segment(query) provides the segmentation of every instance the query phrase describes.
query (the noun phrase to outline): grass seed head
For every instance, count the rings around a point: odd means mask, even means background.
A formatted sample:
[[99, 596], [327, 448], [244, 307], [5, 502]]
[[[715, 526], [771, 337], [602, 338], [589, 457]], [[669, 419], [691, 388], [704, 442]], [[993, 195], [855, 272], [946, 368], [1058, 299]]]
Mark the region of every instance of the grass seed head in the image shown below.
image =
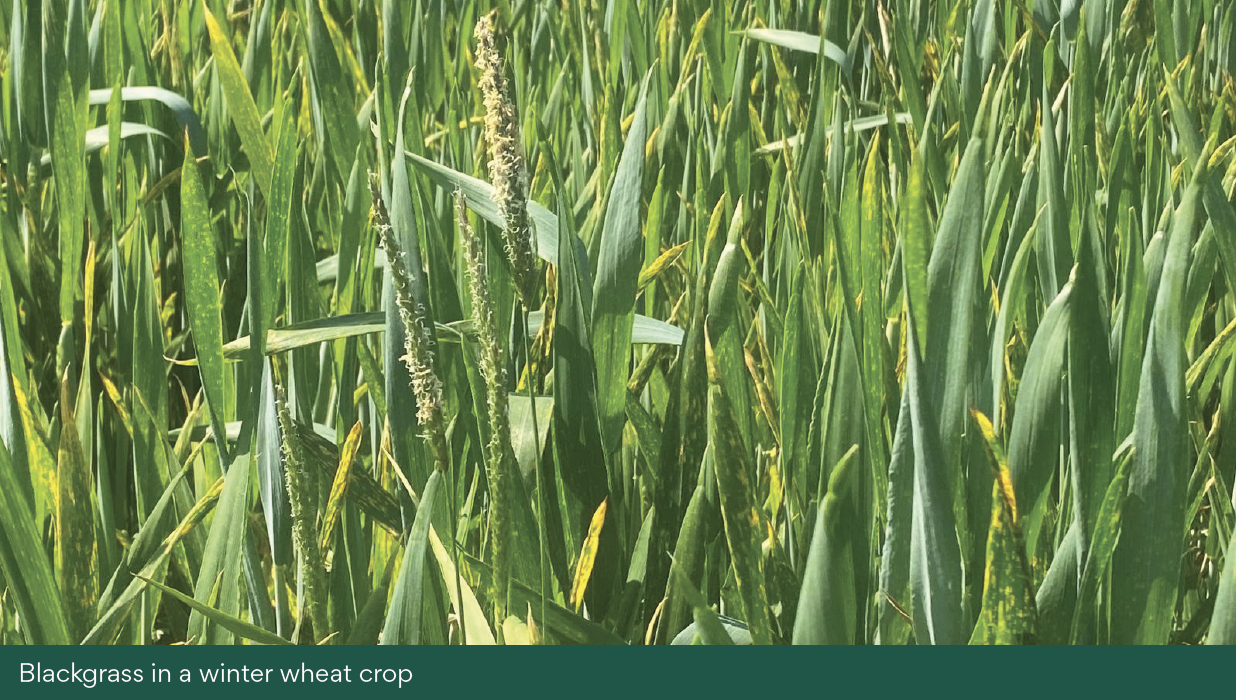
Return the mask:
[[509, 581], [509, 482], [513, 474], [513, 457], [506, 383], [505, 358], [498, 334], [489, 289], [483, 241], [476, 235], [467, 218], [466, 199], [461, 191], [456, 191], [455, 197], [474, 317], [480, 351], [480, 367], [486, 386], [490, 438], [487, 447], [487, 471], [493, 505], [491, 512], [491, 531], [493, 539], [495, 625], [505, 618]]
[[407, 366], [411, 379], [411, 384], [418, 406], [418, 421], [434, 452], [439, 468], [445, 469], [449, 461], [446, 443], [446, 424], [442, 413], [443, 399], [443, 387], [434, 370], [434, 345], [431, 320], [424, 304], [417, 302], [413, 290], [412, 277], [404, 258], [405, 254], [393, 231], [388, 214], [376, 183], [372, 177], [370, 183], [373, 205], [374, 224], [387, 257], [387, 261], [396, 295], [396, 302], [405, 333], [405, 353], [401, 358]]
[[492, 12], [480, 18], [475, 28], [475, 36], [478, 42], [475, 60], [485, 107], [484, 130], [490, 157], [488, 166], [494, 190], [493, 198], [504, 220], [503, 233], [506, 254], [510, 262], [520, 298], [526, 307], [533, 308], [538, 274], [538, 265], [527, 207], [527, 175], [518, 116], [510, 85], [506, 78], [504, 63], [498, 48]]

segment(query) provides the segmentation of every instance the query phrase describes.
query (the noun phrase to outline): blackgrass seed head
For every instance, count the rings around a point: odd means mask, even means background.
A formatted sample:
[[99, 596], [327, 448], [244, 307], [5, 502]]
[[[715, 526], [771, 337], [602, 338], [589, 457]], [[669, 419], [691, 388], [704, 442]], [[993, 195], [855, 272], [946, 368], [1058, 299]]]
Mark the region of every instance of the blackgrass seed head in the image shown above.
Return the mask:
[[474, 32], [478, 43], [475, 59], [485, 106], [484, 131], [490, 157], [488, 167], [494, 191], [493, 198], [504, 220], [503, 235], [506, 255], [511, 264], [517, 291], [526, 308], [532, 308], [538, 277], [538, 263], [527, 206], [527, 174], [518, 116], [510, 85], [506, 77], [503, 60], [498, 48], [492, 12], [479, 19]]
[[446, 469], [449, 460], [446, 444], [446, 423], [442, 412], [443, 402], [443, 385], [434, 371], [434, 344], [431, 321], [425, 305], [416, 302], [411, 274], [405, 260], [405, 254], [394, 234], [387, 211], [374, 178], [370, 182], [373, 205], [374, 224], [387, 257], [387, 261], [396, 295], [396, 302], [405, 332], [405, 353], [401, 358], [407, 366], [418, 407], [418, 421], [423, 431], [423, 436], [429, 441], [439, 468]]
[[486, 385], [487, 415], [490, 431], [486, 462], [493, 506], [490, 513], [493, 541], [495, 621], [504, 620], [509, 586], [509, 483], [513, 473], [512, 459], [513, 453], [509, 420], [504, 353], [500, 343], [489, 290], [483, 241], [476, 235], [467, 218], [466, 199], [461, 191], [455, 191], [456, 205], [472, 302], [472, 308], [480, 350], [480, 368]]

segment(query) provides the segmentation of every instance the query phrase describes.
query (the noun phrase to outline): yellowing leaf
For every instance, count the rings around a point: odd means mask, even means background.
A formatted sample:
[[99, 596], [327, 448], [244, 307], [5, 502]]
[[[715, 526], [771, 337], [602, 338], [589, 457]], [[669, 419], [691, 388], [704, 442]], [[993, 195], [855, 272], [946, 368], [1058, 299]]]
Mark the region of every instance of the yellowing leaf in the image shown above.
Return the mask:
[[574, 607], [578, 611], [591, 576], [596, 557], [600, 535], [605, 519], [608, 503], [608, 497], [598, 507], [594, 514], [590, 524], [587, 536], [582, 547], [571, 592], [571, 602]]
[[360, 443], [362, 426], [361, 422], [356, 422], [351, 429], [345, 441], [341, 454], [338, 468], [332, 485], [323, 520], [320, 539], [320, 547], [323, 552], [329, 551], [334, 529], [339, 519], [350, 480], [351, 469]]

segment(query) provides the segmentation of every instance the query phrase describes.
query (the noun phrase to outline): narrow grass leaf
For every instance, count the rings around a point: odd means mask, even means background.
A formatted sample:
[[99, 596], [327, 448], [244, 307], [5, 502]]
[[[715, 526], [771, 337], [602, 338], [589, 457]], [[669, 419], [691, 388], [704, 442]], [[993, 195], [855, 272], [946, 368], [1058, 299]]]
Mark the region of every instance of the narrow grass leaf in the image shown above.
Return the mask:
[[204, 604], [172, 588], [137, 573], [136, 578], [172, 597], [201, 614], [212, 622], [243, 638], [267, 645], [290, 645], [289, 641], [239, 618]]
[[[442, 470], [435, 470], [430, 476], [423, 493], [422, 499], [406, 541], [403, 563], [393, 589], [391, 603], [381, 635], [381, 644], [388, 645], [396, 644], [413, 645], [418, 644], [421, 637], [421, 621], [423, 606], [425, 558], [431, 518], [438, 492], [444, 479]], [[454, 582], [448, 582], [448, 589]]]
[[229, 114], [237, 130], [259, 186], [268, 199], [272, 197], [272, 183], [274, 175], [274, 154], [262, 130], [261, 119], [244, 75], [232, 49], [230, 36], [224, 32], [204, 0], [202, 9], [216, 69], [227, 104]]
[[1133, 462], [1131, 453], [1121, 460], [1098, 511], [1082, 575], [1070, 639], [1071, 643], [1077, 644], [1092, 633], [1091, 629], [1095, 623], [1098, 604], [1097, 596], [1103, 583], [1121, 532], [1123, 513], [1128, 493], [1129, 477]]
[[86, 100], [78, 100], [58, 38], [47, 49], [44, 68], [54, 76], [54, 95], [47, 96], [55, 101], [51, 106], [51, 156], [55, 180], [59, 227], [60, 288], [59, 305], [62, 324], [71, 324], [75, 317], [74, 304], [81, 290], [81, 263], [86, 213], [86, 188], [84, 154], [84, 136], [86, 128]]
[[[235, 616], [239, 611], [239, 568], [242, 540], [245, 536], [247, 521], [246, 514], [251, 478], [251, 461], [248, 454], [241, 454], [227, 471], [224, 485], [206, 544], [194, 591], [194, 598], [203, 605], [209, 605], [214, 591], [218, 590], [219, 599], [218, 607], [226, 613]], [[187, 634], [199, 644], [231, 643], [231, 634], [219, 632], [213, 621], [196, 610], [190, 617]], [[231, 632], [226, 626], [221, 629]]]
[[263, 358], [255, 447], [258, 481], [258, 488], [272, 559], [278, 565], [291, 564], [293, 556], [290, 511], [286, 489], [285, 472], [281, 453], [283, 442], [278, 419], [271, 364], [268, 358]]
[[649, 76], [641, 90], [610, 194], [601, 235], [593, 295], [592, 322], [593, 351], [597, 366], [597, 401], [601, 427], [602, 442], [612, 454], [620, 444], [625, 412], [626, 384], [630, 368], [631, 332], [641, 264], [643, 259], [643, 244], [640, 217], [647, 122], [646, 107]]
[[[228, 405], [222, 347], [223, 338], [222, 307], [220, 299], [216, 249], [217, 243], [207, 204], [207, 197], [192, 148], [186, 147], [181, 178], [181, 232], [185, 263], [184, 280], [186, 309], [192, 331], [207, 407], [216, 436], [224, 435], [225, 416]], [[224, 463], [229, 461], [226, 441], [217, 436], [216, 441]]]
[[[210, 487], [170, 533], [164, 538], [158, 548], [145, 563], [138, 573], [152, 579], [157, 572], [165, 571], [167, 560], [178, 543], [190, 534], [216, 508], [227, 480], [221, 478]], [[116, 595], [114, 601], [100, 616], [98, 621], [84, 640], [82, 644], [112, 644], [126, 621], [130, 609], [138, 597], [147, 586], [139, 580], [130, 578], [123, 591]], [[153, 516], [146, 523], [158, 522], [157, 518]], [[105, 594], [104, 601], [109, 597]]]
[[885, 536], [879, 578], [880, 593], [878, 607], [877, 643], [895, 645], [905, 643], [912, 631], [911, 623], [894, 604], [908, 605], [910, 600], [910, 557], [911, 553], [915, 486], [915, 463], [912, 418], [908, 387], [903, 389], [889, 464]]

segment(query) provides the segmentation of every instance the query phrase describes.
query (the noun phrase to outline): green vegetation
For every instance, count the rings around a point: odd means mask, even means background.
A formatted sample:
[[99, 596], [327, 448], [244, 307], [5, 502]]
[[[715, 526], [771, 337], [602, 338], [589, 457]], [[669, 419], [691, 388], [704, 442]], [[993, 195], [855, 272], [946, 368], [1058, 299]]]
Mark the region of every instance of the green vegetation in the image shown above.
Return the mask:
[[0, 643], [518, 644], [537, 643], [1236, 643], [1236, 361], [1236, 4], [1230, 0], [998, 0], [857, 2], [320, 0], [13, 0], [0, 10]]

